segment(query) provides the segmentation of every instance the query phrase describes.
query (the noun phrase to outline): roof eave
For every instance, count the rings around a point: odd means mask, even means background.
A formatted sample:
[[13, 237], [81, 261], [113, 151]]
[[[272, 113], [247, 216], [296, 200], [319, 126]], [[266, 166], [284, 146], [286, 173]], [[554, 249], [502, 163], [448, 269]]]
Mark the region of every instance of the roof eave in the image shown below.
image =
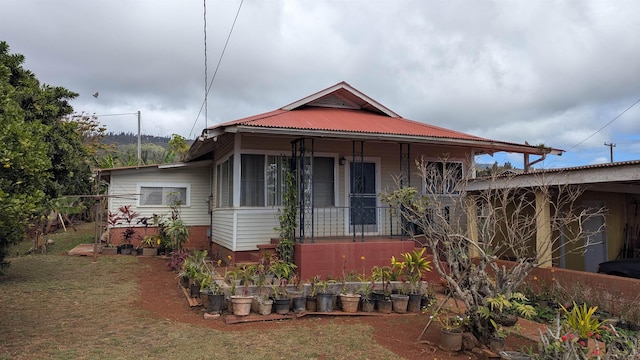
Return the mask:
[[477, 151], [482, 150], [478, 154], [486, 153], [489, 154], [502, 151], [516, 153], [541, 155], [546, 154], [557, 155], [561, 155], [563, 150], [505, 143], [494, 141], [450, 138], [442, 137], [432, 137], [409, 135], [402, 135], [371, 133], [323, 130], [303, 129], [279, 128], [244, 126], [240, 125], [226, 128], [226, 132], [233, 133], [264, 134], [298, 136], [308, 136], [351, 140], [355, 139], [387, 141], [421, 143], [460, 146], [464, 146], [472, 148]]

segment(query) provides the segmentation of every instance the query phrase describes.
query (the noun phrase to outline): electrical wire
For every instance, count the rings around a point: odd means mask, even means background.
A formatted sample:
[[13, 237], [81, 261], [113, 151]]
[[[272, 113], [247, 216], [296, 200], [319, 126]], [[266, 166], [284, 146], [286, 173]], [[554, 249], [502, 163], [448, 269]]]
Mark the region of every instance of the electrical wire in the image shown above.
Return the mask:
[[205, 106], [207, 97], [212, 87], [218, 71], [227, 48], [230, 39], [236, 24], [241, 9], [244, 1], [245, 0], [241, 0], [233, 22], [222, 51], [218, 61], [211, 80], [207, 89], [205, 93], [205, 99], [202, 104], [198, 114], [195, 120], [189, 135], [190, 138], [193, 133], [193, 131], [202, 112]]
[[640, 98], [639, 98], [632, 104], [623, 111], [592, 134], [567, 150], [565, 151], [570, 151], [579, 146], [600, 132], [611, 124], [640, 102]]

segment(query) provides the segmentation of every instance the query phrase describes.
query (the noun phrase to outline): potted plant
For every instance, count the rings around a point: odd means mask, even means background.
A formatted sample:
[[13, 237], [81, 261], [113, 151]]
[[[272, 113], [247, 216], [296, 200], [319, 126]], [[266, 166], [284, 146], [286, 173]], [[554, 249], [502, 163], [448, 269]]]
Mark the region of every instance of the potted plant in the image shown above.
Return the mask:
[[[239, 267], [234, 271], [235, 276], [235, 280], [239, 280], [243, 285], [243, 290], [242, 295], [237, 295], [232, 293], [231, 297], [231, 301], [233, 308], [233, 314], [236, 316], [245, 316], [250, 314], [253, 301], [253, 296], [250, 296], [249, 291], [249, 286], [252, 280], [253, 276], [253, 272], [252, 267], [246, 266], [244, 267]], [[235, 292], [235, 286], [236, 282], [234, 280], [234, 284], [232, 288]]]
[[310, 289], [309, 293], [306, 298], [306, 310], [312, 312], [318, 311], [317, 310], [317, 290], [319, 286], [320, 277], [317, 275], [313, 277], [309, 283], [310, 287]]
[[500, 324], [496, 323], [494, 319], [489, 319], [490, 322], [493, 329], [493, 331], [489, 338], [489, 349], [495, 353], [499, 353], [504, 350], [505, 339], [507, 335], [506, 329]]
[[317, 312], [329, 312], [333, 311], [333, 294], [328, 291], [328, 283], [335, 283], [335, 280], [322, 280], [318, 282], [318, 286], [316, 295], [317, 299]]
[[189, 235], [189, 230], [185, 223], [180, 219], [171, 219], [166, 222], [164, 230], [169, 239], [169, 243], [172, 249], [180, 249], [185, 242], [188, 241]]
[[119, 224], [120, 220], [120, 215], [117, 213], [109, 212], [107, 218], [108, 225], [105, 231], [106, 235], [106, 245], [102, 248], [101, 253], [104, 255], [116, 255], [118, 252], [118, 248], [112, 245], [112, 228]]
[[375, 308], [375, 302], [373, 298], [373, 293], [375, 285], [374, 280], [366, 281], [366, 279], [362, 279], [365, 280], [358, 291], [361, 296], [361, 300], [360, 305], [362, 311], [367, 312], [372, 312]]
[[200, 293], [200, 282], [205, 273], [206, 264], [205, 261], [208, 253], [206, 249], [199, 251], [193, 251], [185, 258], [178, 276], [182, 278], [186, 277], [189, 279], [189, 283], [188, 287], [190, 291], [190, 296], [193, 298], [198, 297]]
[[355, 313], [358, 311], [361, 294], [349, 291], [346, 285], [346, 280], [343, 276], [342, 285], [342, 289], [340, 295], [340, 301], [341, 307], [343, 312], [350, 313]]
[[146, 235], [141, 241], [141, 245], [143, 246], [143, 250], [142, 255], [145, 256], [156, 256], [158, 253], [156, 246], [160, 245], [160, 240], [158, 235], [157, 234], [153, 234], [151, 235]]
[[274, 258], [269, 265], [269, 270], [274, 276], [274, 280], [278, 283], [275, 285], [279, 285], [283, 281], [289, 281], [292, 277], [297, 266], [293, 263], [287, 262], [282, 260], [278, 258]]
[[288, 314], [291, 303], [291, 299], [288, 297], [286, 289], [286, 280], [284, 280], [278, 285], [272, 285], [273, 296], [273, 300], [275, 307], [275, 313], [282, 315]]
[[376, 304], [378, 312], [388, 314], [392, 312], [391, 289], [391, 285], [390, 280], [383, 284], [383, 289], [380, 296], [376, 300]]
[[526, 303], [528, 300], [525, 295], [519, 292], [513, 292], [508, 294], [504, 294], [500, 293], [495, 296], [485, 298], [486, 305], [480, 306], [477, 311], [481, 318], [494, 321], [498, 324], [505, 326], [515, 326], [519, 316], [530, 318], [536, 314], [535, 309], [530, 305]]
[[391, 258], [392, 269], [394, 269], [396, 273], [400, 274], [409, 282], [409, 288], [407, 292], [407, 311], [414, 312], [420, 312], [422, 294], [421, 291], [422, 276], [424, 272], [431, 271], [431, 262], [425, 259], [424, 254], [427, 248], [423, 247], [422, 249], [404, 253], [402, 255], [403, 261], [398, 260], [394, 257]]
[[127, 227], [122, 235], [122, 243], [120, 246], [120, 253], [124, 255], [130, 255], [134, 247], [131, 241], [136, 237], [136, 233], [132, 226], [132, 221], [139, 217], [139, 213], [138, 213], [130, 209], [132, 205], [125, 205], [118, 208], [120, 214], [119, 219], [126, 223]]
[[435, 311], [430, 318], [440, 325], [441, 332], [440, 343], [440, 347], [445, 350], [452, 351], [460, 351], [462, 348], [462, 338], [464, 330], [469, 321], [469, 317], [456, 314], [451, 314], [445, 310]]

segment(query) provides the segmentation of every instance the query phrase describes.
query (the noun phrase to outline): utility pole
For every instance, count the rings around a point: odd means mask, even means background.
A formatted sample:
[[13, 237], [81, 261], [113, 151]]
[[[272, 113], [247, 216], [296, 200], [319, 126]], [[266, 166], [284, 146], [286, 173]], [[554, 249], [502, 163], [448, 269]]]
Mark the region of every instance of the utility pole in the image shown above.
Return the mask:
[[610, 150], [610, 162], [613, 163], [613, 148], [616, 147], [616, 144], [612, 143], [606, 143], [605, 141], [604, 145], [607, 146], [609, 146]]
[[138, 135], [137, 142], [138, 140], [137, 148], [137, 152], [138, 166], [142, 165], [141, 164], [141, 113], [138, 109], [137, 113], [138, 129]]

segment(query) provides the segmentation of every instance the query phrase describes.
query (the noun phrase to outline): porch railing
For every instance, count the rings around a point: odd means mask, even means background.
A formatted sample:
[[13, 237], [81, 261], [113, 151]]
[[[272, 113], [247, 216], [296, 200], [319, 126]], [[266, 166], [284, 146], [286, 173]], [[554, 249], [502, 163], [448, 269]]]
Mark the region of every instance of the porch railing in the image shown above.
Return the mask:
[[312, 242], [320, 238], [340, 238], [351, 237], [355, 241], [365, 241], [365, 237], [397, 237], [401, 240], [406, 240], [407, 236], [403, 229], [400, 216], [388, 206], [379, 206], [375, 207], [345, 207], [307, 208], [300, 212], [300, 219], [304, 219], [304, 223], [301, 221], [297, 236], [301, 242]]

